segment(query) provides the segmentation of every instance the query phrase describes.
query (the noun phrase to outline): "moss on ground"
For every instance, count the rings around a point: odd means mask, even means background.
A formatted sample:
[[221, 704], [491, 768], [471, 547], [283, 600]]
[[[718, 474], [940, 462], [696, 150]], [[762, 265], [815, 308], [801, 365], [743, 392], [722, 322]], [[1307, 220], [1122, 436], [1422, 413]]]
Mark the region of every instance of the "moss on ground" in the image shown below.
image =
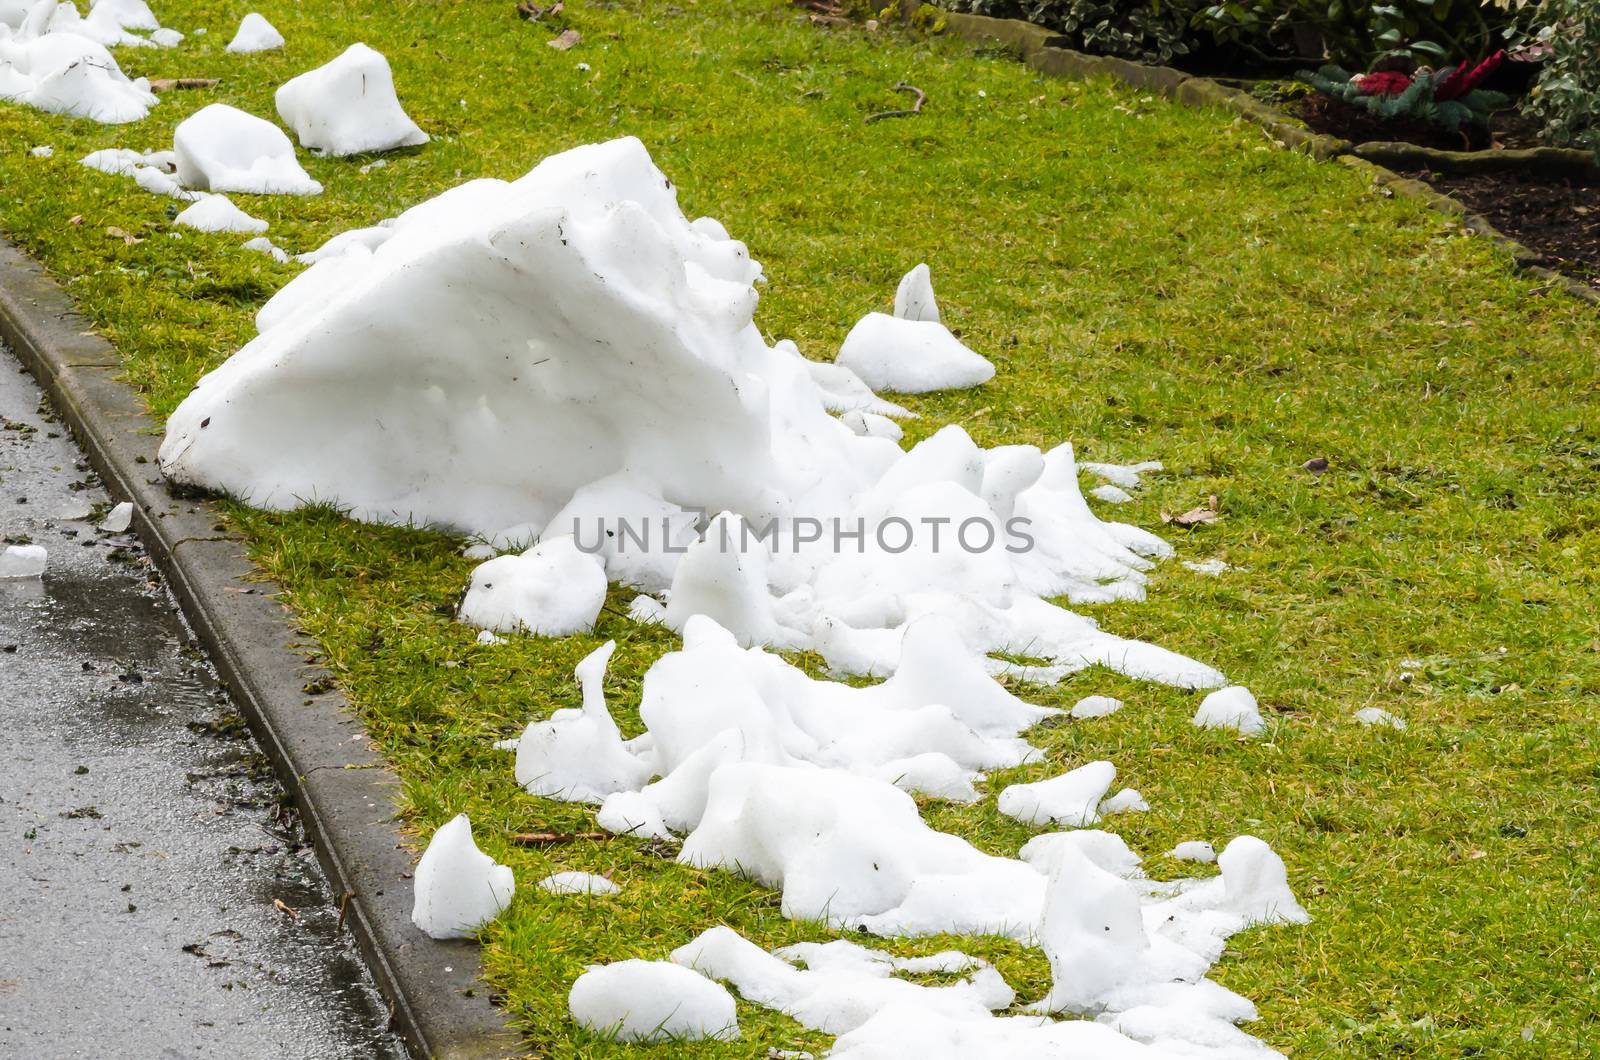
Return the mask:
[[[177, 120], [215, 98], [267, 115], [275, 86], [361, 39], [389, 55], [408, 110], [436, 140], [362, 173], [363, 159], [306, 161], [328, 192], [315, 199], [238, 197], [292, 251], [386, 216], [472, 176], [516, 177], [553, 150], [636, 133], [678, 185], [686, 212], [720, 217], [767, 267], [760, 326], [827, 358], [859, 314], [885, 306], [903, 269], [929, 260], [948, 319], [1000, 369], [985, 388], [916, 400], [915, 436], [957, 421], [983, 444], [1075, 442], [1086, 459], [1164, 459], [1169, 470], [1116, 515], [1146, 527], [1215, 493], [1223, 519], [1192, 531], [1167, 530], [1183, 559], [1222, 558], [1236, 568], [1218, 578], [1163, 564], [1145, 604], [1091, 609], [1107, 628], [1195, 655], [1251, 686], [1270, 710], [1271, 734], [1249, 743], [1189, 727], [1195, 696], [1089, 671], [1038, 699], [1059, 704], [1096, 691], [1128, 700], [1118, 716], [1039, 731], [1050, 765], [998, 774], [993, 785], [1108, 756], [1154, 808], [1113, 822], [1136, 849], [1156, 855], [1181, 839], [1260, 834], [1283, 855], [1314, 924], [1238, 935], [1213, 975], [1260, 1005], [1256, 1034], [1296, 1055], [1589, 1056], [1600, 1006], [1593, 883], [1600, 868], [1600, 633], [1595, 619], [1599, 456], [1595, 312], [1514, 273], [1506, 255], [1411, 203], [1380, 198], [1356, 174], [1271, 148], [1253, 127], [1105, 85], [1055, 82], [953, 40], [813, 25], [772, 2], [569, 3], [563, 18], [584, 40], [568, 53], [545, 46], [556, 28], [520, 21], [511, 0], [377, 4], [308, 0], [272, 12], [288, 49], [242, 58], [222, 51], [246, 5], [163, 0], [157, 15], [192, 36], [176, 51], [123, 50], [130, 74], [222, 77], [217, 91], [169, 94], [145, 123], [114, 129], [0, 105], [0, 227], [54, 271], [127, 358], [128, 375], [161, 413], [253, 333], [252, 312], [294, 273], [226, 237], [172, 232], [172, 203], [74, 163], [93, 148], [166, 146]], [[565, 989], [585, 963], [663, 954], [718, 920], [767, 945], [825, 934], [784, 920], [766, 889], [677, 866], [625, 840], [533, 851], [507, 845], [511, 831], [589, 828], [591, 811], [524, 796], [492, 741], [577, 698], [570, 667], [607, 636], [618, 638], [611, 697], [632, 732], [642, 671], [670, 642], [607, 613], [594, 636], [483, 647], [449, 617], [470, 567], [444, 535], [355, 525], [324, 509], [271, 515], [232, 512], [405, 782], [402, 810], [418, 834], [466, 810], [485, 849], [514, 866], [522, 887], [512, 912], [486, 934], [486, 973], [541, 1056], [632, 1055], [574, 1031], [565, 1017]], [[742, 1043], [668, 1049], [673, 1056], [762, 1056], [765, 1049], [825, 1046], [787, 1019], [741, 1004]], [[1029, 834], [988, 804], [930, 808], [933, 823], [1009, 853]], [[529, 884], [558, 867], [604, 871], [624, 886], [620, 897], [594, 900], [539, 896]], [[964, 940], [1032, 998], [1048, 980], [1041, 956], [1001, 942]], [[902, 106], [901, 79], [929, 92], [921, 117], [862, 124], [863, 115]], [[1362, 729], [1349, 714], [1375, 704], [1405, 716], [1409, 732]], [[1332, 462], [1320, 478], [1299, 469], [1316, 455]]]

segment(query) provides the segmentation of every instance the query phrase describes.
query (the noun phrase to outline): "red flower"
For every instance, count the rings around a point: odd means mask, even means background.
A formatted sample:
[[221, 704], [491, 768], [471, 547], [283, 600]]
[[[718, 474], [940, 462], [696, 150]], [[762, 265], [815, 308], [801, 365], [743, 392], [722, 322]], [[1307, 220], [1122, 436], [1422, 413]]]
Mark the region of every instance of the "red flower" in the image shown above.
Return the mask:
[[1435, 98], [1442, 101], [1454, 100], [1479, 87], [1504, 61], [1506, 54], [1503, 49], [1497, 51], [1469, 70], [1468, 62], [1464, 62], [1438, 80], [1435, 87]]
[[1413, 80], [1409, 75], [1396, 71], [1380, 71], [1363, 75], [1355, 81], [1360, 94], [1371, 96], [1398, 96], [1411, 86]]

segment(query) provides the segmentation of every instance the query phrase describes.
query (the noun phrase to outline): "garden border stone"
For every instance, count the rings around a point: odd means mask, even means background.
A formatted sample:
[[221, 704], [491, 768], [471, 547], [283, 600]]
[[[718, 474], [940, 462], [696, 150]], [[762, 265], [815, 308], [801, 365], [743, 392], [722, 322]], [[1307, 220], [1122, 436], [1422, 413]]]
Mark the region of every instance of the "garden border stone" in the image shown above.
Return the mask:
[[417, 1056], [449, 1060], [493, 1060], [526, 1052], [481, 982], [478, 945], [471, 941], [438, 941], [423, 935], [410, 920], [412, 859], [395, 824], [394, 800], [400, 782], [368, 742], [362, 723], [338, 689], [313, 695], [308, 690], [325, 686], [326, 670], [304, 662], [294, 649], [302, 639], [274, 584], [261, 578], [241, 538], [222, 529], [217, 505], [172, 493], [155, 463], [161, 430], [136, 391], [123, 380], [119, 353], [76, 312], [66, 292], [21, 250], [0, 239], [0, 337], [34, 375], [114, 498], [134, 503], [134, 525], [296, 806], [358, 946], [391, 1008], [390, 1023]]
[[[1600, 290], [1548, 267], [1550, 261], [1496, 229], [1488, 219], [1421, 181], [1404, 178], [1395, 168], [1433, 170], [1442, 173], [1500, 172], [1517, 169], [1543, 174], [1600, 177], [1600, 165], [1585, 151], [1551, 148], [1482, 152], [1450, 152], [1415, 145], [1368, 142], [1359, 144], [1315, 132], [1291, 115], [1267, 105], [1246, 92], [1213, 79], [1173, 69], [1112, 57], [1095, 56], [1059, 46], [1060, 36], [1027, 21], [953, 12], [919, 0], [898, 0], [899, 16], [910, 25], [951, 33], [976, 42], [993, 42], [1013, 49], [1024, 63], [1046, 75], [1079, 79], [1106, 77], [1138, 90], [1158, 93], [1191, 107], [1213, 107], [1229, 111], [1260, 126], [1272, 141], [1324, 161], [1336, 160], [1369, 177], [1375, 186], [1458, 218], [1463, 227], [1508, 249], [1519, 268], [1586, 302], [1600, 306]], [[921, 11], [925, 8], [939, 13], [931, 18]]]

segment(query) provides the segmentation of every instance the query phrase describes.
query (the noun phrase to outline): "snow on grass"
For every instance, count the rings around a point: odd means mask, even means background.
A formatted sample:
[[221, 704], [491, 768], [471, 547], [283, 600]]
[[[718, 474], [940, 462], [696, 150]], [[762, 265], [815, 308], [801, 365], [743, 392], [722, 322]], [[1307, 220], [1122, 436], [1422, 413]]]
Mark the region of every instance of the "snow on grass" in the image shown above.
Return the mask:
[[383, 55], [358, 42], [323, 66], [307, 72], [282, 85], [275, 94], [275, 104], [279, 117], [295, 134], [302, 147], [334, 157], [389, 150], [426, 143], [429, 138], [404, 112], [396, 95], [391, 68]]

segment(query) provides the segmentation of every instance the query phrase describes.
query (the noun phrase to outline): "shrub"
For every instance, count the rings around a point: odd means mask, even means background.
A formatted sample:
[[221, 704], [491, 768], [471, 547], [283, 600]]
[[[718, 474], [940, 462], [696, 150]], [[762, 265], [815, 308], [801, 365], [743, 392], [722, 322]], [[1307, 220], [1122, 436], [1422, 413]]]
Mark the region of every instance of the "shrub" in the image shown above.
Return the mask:
[[1355, 78], [1338, 66], [1328, 66], [1315, 73], [1302, 71], [1297, 77], [1322, 93], [1364, 110], [1384, 121], [1406, 120], [1430, 125], [1454, 134], [1466, 125], [1486, 129], [1491, 111], [1509, 104], [1508, 96], [1478, 87], [1505, 56], [1499, 51], [1476, 67], [1461, 66], [1437, 71], [1420, 69], [1413, 74], [1386, 71]]
[[1194, 20], [1218, 40], [1264, 55], [1271, 51], [1292, 50], [1297, 39], [1319, 39], [1327, 58], [1343, 66], [1365, 70], [1380, 58], [1397, 52], [1409, 54], [1416, 62], [1432, 65], [1469, 59], [1481, 59], [1501, 45], [1515, 23], [1515, 15], [1496, 5], [1485, 6], [1480, 0], [1236, 0], [1226, 0], [1203, 7]]
[[1163, 64], [1188, 53], [1191, 45], [1191, 22], [1199, 9], [1199, 0], [956, 0], [962, 6], [977, 13], [999, 17], [1020, 17], [1060, 33], [1071, 47], [1088, 52]]
[[1554, 145], [1582, 147], [1600, 155], [1600, 8], [1591, 0], [1544, 0], [1533, 10], [1530, 51], [1543, 56], [1543, 65], [1535, 85], [1521, 103], [1522, 111], [1542, 122], [1541, 138]]

